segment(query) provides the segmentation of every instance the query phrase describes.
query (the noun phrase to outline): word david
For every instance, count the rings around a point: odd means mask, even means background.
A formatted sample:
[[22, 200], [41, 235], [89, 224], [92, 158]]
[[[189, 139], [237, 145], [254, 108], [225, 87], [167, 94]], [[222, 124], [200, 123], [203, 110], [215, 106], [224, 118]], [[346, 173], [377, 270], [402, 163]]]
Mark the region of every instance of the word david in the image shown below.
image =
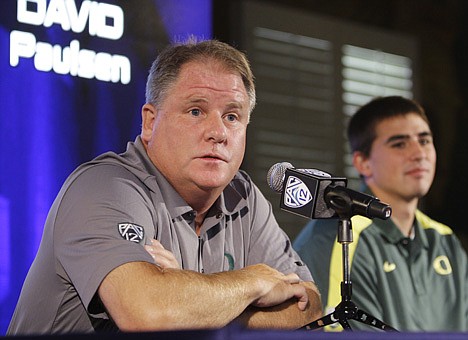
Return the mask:
[[[38, 41], [33, 33], [14, 30], [10, 34], [10, 65], [16, 67], [23, 58], [28, 59], [33, 58], [35, 68], [40, 71], [48, 72], [52, 71], [58, 74], [66, 74], [90, 79], [95, 78], [101, 81], [128, 84], [131, 79], [131, 64], [129, 59], [122, 55], [117, 55], [80, 48], [80, 41], [72, 40], [68, 46], [53, 45], [47, 42]], [[18, 22], [31, 25], [49, 27], [53, 25], [60, 25], [62, 30], [80, 33], [84, 32], [87, 25], [89, 35], [111, 40], [117, 40], [122, 37], [124, 30], [124, 14], [122, 9], [118, 6], [110, 4], [84, 0], [78, 10], [74, 0], [51, 0], [47, 6], [47, 0], [17, 0], [17, 18]]]

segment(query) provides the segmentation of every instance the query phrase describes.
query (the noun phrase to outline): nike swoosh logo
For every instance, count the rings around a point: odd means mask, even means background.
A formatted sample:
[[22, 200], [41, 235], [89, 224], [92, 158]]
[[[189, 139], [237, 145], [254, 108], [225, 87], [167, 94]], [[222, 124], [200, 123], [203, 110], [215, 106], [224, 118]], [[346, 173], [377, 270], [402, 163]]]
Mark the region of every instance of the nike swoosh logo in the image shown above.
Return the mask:
[[390, 263], [387, 261], [385, 261], [383, 265], [383, 268], [384, 272], [388, 273], [394, 271], [396, 269], [396, 265], [394, 263]]

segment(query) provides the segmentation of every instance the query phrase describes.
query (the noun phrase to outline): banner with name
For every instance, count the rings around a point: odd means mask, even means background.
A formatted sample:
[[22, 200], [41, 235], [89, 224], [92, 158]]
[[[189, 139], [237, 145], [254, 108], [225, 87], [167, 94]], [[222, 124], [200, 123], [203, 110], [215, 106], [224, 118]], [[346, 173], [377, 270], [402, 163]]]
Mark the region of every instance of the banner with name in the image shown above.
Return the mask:
[[180, 40], [190, 35], [206, 38], [211, 38], [211, 0], [134, 0], [2, 0], [0, 15], [0, 247], [0, 335], [5, 334], [24, 279], [37, 251], [48, 210], [66, 177], [80, 164], [106, 151], [124, 152], [128, 141], [133, 141], [139, 133], [141, 124], [140, 111], [144, 101], [145, 85], [149, 67], [160, 49], [173, 40]]

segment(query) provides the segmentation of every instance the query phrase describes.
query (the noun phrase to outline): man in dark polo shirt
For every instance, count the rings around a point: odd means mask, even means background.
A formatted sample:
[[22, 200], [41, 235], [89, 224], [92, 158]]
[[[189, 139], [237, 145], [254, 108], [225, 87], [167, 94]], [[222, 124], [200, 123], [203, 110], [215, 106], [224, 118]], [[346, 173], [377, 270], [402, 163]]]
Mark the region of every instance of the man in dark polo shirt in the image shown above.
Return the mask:
[[[351, 119], [348, 128], [348, 135], [353, 153], [353, 164], [360, 174], [365, 184], [364, 190], [392, 206], [392, 216], [389, 220], [370, 219], [359, 216], [352, 217], [353, 241], [349, 246], [350, 273], [352, 285], [352, 300], [359, 308], [400, 331], [468, 331], [468, 266], [466, 254], [459, 241], [450, 228], [433, 220], [417, 209], [419, 201], [428, 191], [434, 178], [436, 162], [436, 153], [428, 120], [422, 108], [418, 103], [401, 97], [391, 96], [376, 99], [360, 108]], [[327, 315], [341, 302], [340, 284], [342, 280], [341, 245], [336, 242], [338, 221], [334, 219], [311, 221], [298, 236], [293, 245], [314, 274], [314, 279], [322, 293], [322, 301]], [[354, 329], [376, 330], [367, 325], [351, 320], [350, 325]], [[342, 330], [341, 326], [336, 323], [327, 330]]]
[[297, 328], [321, 316], [320, 299], [309, 271], [292, 248], [289, 239], [277, 224], [269, 204], [245, 172], [238, 170], [244, 155], [247, 125], [255, 103], [255, 89], [248, 61], [242, 53], [224, 43], [211, 40], [170, 46], [161, 52], [151, 68], [147, 83], [146, 102], [142, 109], [142, 132], [123, 154], [107, 153], [80, 167], [67, 179], [50, 210], [39, 251], [26, 279], [7, 335], [83, 332], [102, 330], [140, 331], [214, 328], [223, 327], [234, 320], [248, 327], [267, 328]]

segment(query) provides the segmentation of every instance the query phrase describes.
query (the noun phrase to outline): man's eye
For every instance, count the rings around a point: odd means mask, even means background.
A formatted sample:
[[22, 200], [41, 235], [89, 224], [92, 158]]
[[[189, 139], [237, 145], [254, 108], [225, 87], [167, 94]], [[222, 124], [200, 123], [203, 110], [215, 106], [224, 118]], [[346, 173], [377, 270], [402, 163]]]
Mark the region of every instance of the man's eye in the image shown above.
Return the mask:
[[393, 149], [394, 148], [398, 148], [399, 149], [404, 148], [406, 144], [404, 143], [406, 142], [400, 142], [392, 144]]
[[194, 116], [200, 116], [201, 112], [201, 110], [199, 109], [194, 109], [190, 110], [190, 113]]
[[228, 114], [226, 117], [227, 120], [231, 122], [233, 122], [237, 120], [237, 118], [238, 120], [237, 115], [233, 114]]
[[420, 139], [419, 143], [422, 145], [426, 145], [431, 143], [432, 141], [430, 139], [424, 138], [426, 139]]

